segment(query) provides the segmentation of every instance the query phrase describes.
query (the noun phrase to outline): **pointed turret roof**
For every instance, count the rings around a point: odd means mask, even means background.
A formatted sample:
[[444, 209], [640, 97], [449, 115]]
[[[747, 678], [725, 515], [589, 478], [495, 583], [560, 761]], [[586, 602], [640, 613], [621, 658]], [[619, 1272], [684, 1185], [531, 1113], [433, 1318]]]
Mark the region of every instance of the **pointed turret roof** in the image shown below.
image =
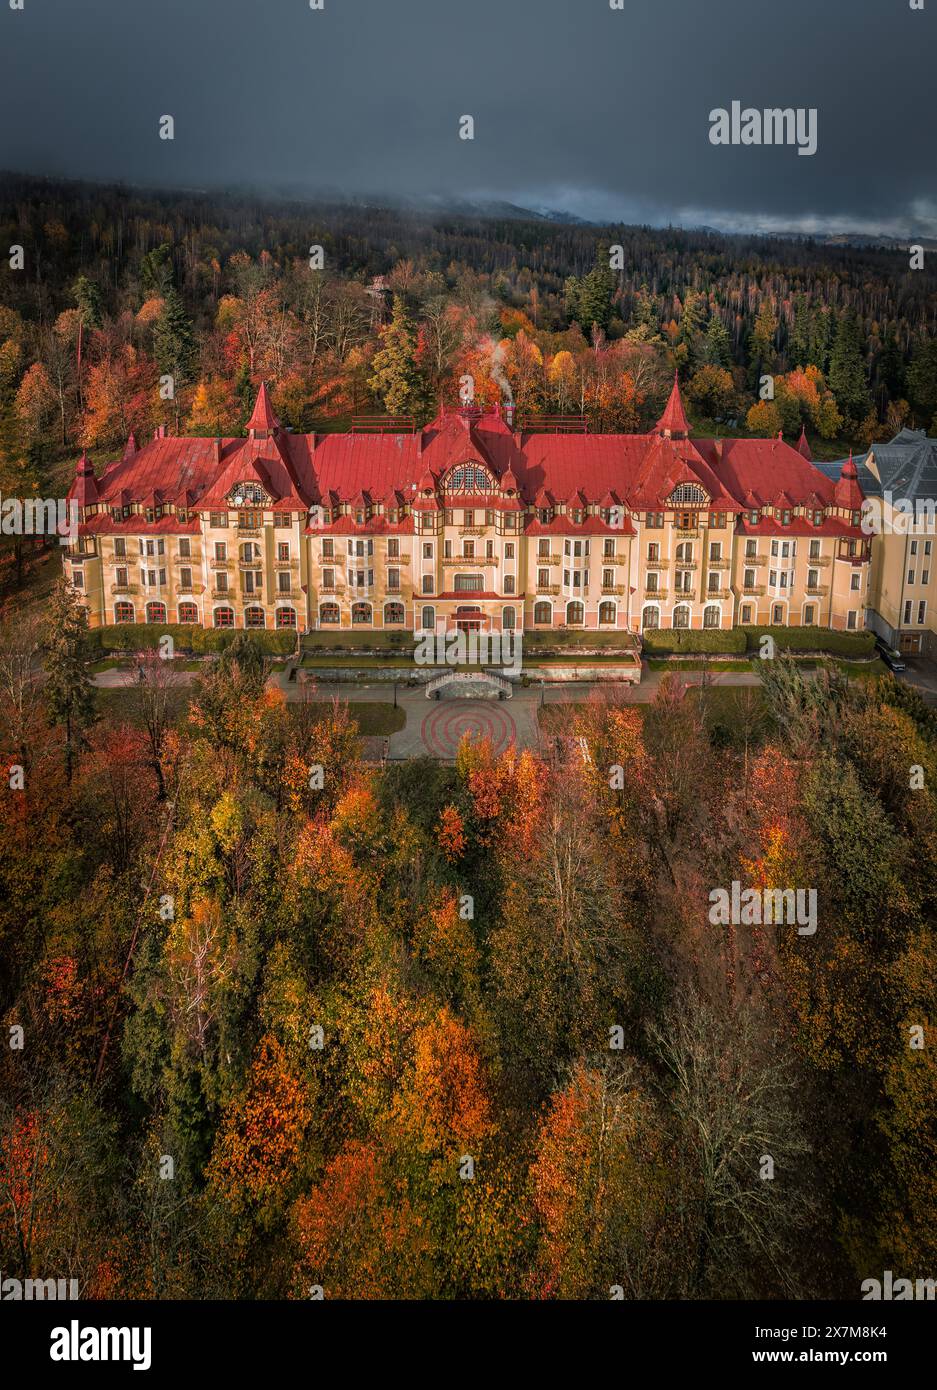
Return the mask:
[[280, 422], [272, 407], [266, 383], [262, 381], [257, 397], [253, 411], [248, 423], [248, 430], [252, 435], [261, 431], [269, 433], [280, 428]]
[[689, 436], [689, 425], [683, 405], [678, 380], [678, 374], [675, 370], [674, 383], [666, 407], [655, 428], [658, 433], [672, 436], [680, 434]]
[[131, 458], [137, 453], [137, 445], [134, 432], [131, 430], [128, 436], [121, 459], [126, 460]]
[[76, 464], [76, 474], [67, 496], [68, 501], [76, 501], [79, 507], [84, 508], [95, 503], [100, 499], [93, 465], [84, 451]]
[[797, 445], [797, 450], [808, 462], [812, 462], [812, 455], [806, 435], [805, 430], [805, 426], [802, 425], [802, 432]]

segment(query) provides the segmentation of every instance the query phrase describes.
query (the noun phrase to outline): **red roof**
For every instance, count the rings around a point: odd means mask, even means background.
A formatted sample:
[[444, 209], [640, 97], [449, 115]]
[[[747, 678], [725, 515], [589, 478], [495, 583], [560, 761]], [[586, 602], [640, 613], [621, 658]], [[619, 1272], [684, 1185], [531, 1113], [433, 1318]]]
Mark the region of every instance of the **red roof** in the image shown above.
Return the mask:
[[[384, 499], [385, 509], [438, 510], [441, 486], [451, 468], [473, 462], [488, 472], [495, 494], [459, 497], [457, 505], [482, 508], [497, 502], [498, 510], [553, 506], [567, 497], [573, 506], [607, 508], [612, 498], [634, 512], [667, 510], [678, 484], [698, 485], [710, 509], [732, 514], [783, 501], [783, 506], [857, 510], [863, 498], [853, 464], [847, 464], [835, 485], [798, 449], [776, 439], [695, 439], [674, 437], [687, 425], [677, 383], [656, 431], [646, 434], [512, 433], [499, 412], [477, 415], [443, 410], [425, 429], [410, 433], [295, 435], [281, 428], [262, 385], [251, 419], [252, 436], [222, 439], [156, 437], [136, 449], [133, 439], [97, 480], [89, 462], [80, 459], [70, 494], [83, 506], [172, 505], [188, 511], [222, 509], [239, 482], [256, 482], [279, 510], [303, 511], [320, 502], [332, 511], [356, 498]], [[540, 534], [576, 531], [568, 509]], [[596, 534], [610, 531], [598, 515], [587, 515], [580, 530]], [[363, 529], [384, 529], [384, 518], [377, 512]], [[500, 496], [509, 486], [516, 496]]]
[[273, 410], [266, 384], [262, 381], [253, 411], [247, 426], [249, 432], [260, 431], [272, 432], [280, 427], [280, 422]]
[[678, 372], [674, 373], [674, 384], [663, 414], [655, 427], [656, 431], [661, 434], [668, 433], [672, 436], [678, 434], [689, 435], [689, 425], [683, 405], [678, 382]]

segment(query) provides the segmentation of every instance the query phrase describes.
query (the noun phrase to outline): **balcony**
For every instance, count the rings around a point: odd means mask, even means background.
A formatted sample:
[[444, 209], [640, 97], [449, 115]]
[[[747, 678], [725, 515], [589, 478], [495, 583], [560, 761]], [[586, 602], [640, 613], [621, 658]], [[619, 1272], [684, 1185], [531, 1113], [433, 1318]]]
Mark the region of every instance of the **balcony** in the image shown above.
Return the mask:
[[742, 586], [742, 593], [744, 597], [760, 597], [764, 596], [766, 591], [765, 586]]
[[824, 597], [828, 595], [829, 591], [829, 586], [812, 586], [808, 585], [805, 591], [808, 596], [813, 597]]
[[810, 568], [822, 568], [829, 567], [831, 563], [831, 557], [810, 557], [807, 562]]
[[644, 589], [644, 598], [647, 600], [657, 600], [666, 601], [668, 598], [668, 591], [665, 589]]
[[559, 584], [552, 584], [548, 585], [536, 585], [536, 594], [539, 596], [558, 596], [560, 589]]
[[732, 597], [732, 590], [727, 588], [721, 588], [719, 589], [709, 589], [705, 592], [704, 599], [708, 601], [727, 600]]
[[226, 588], [222, 589], [213, 586], [210, 591], [213, 599], [225, 600], [230, 601], [236, 596], [232, 591]]
[[601, 585], [601, 596], [620, 596], [624, 594], [625, 590], [625, 585]]
[[767, 562], [767, 555], [753, 555], [745, 554], [742, 558], [745, 565], [750, 567], [765, 565]]
[[179, 583], [175, 586], [177, 594], [201, 594], [204, 590], [204, 585], [200, 583], [191, 583], [185, 584]]
[[109, 586], [111, 595], [134, 595], [140, 593], [140, 586], [136, 583], [119, 584], [113, 583]]
[[442, 562], [443, 566], [461, 566], [465, 567], [482, 566], [496, 566], [500, 563], [498, 557], [490, 556], [467, 556], [463, 555], [443, 557]]
[[233, 566], [233, 561], [229, 559], [219, 559], [215, 558], [210, 561], [210, 567], [214, 570], [219, 570], [230, 571]]
[[694, 571], [698, 569], [698, 561], [683, 560], [678, 558], [674, 562], [675, 568], [682, 571]]
[[[298, 572], [299, 568], [299, 561], [297, 557], [284, 560], [274, 560], [274, 568], [279, 572], [283, 572], [287, 571], [294, 572]], [[262, 563], [258, 560], [258, 564]]]
[[483, 536], [485, 533], [485, 527], [462, 527], [458, 528], [458, 533], [460, 537], [468, 537]]
[[697, 527], [685, 528], [678, 524], [675, 524], [674, 529], [675, 533], [683, 539], [698, 539], [701, 533]]
[[539, 554], [534, 557], [538, 565], [547, 565], [549, 566], [561, 564], [561, 557], [557, 554]]
[[650, 570], [661, 570], [668, 569], [671, 563], [669, 559], [663, 558], [664, 559], [645, 560], [645, 567]]
[[344, 586], [332, 584], [333, 585], [320, 585], [318, 591], [321, 595], [336, 596], [343, 596], [345, 592]]

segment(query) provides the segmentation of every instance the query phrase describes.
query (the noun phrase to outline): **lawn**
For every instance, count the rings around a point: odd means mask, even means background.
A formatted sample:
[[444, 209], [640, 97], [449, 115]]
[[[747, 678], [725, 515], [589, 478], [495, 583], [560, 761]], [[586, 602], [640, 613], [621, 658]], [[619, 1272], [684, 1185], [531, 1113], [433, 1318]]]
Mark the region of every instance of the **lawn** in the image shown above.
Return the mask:
[[663, 659], [648, 659], [647, 664], [649, 670], [669, 672], [676, 675], [686, 672], [697, 673], [707, 670], [711, 672], [752, 672], [752, 663], [748, 661], [671, 661]]
[[[363, 736], [388, 735], [403, 729], [406, 723], [406, 712], [400, 707], [395, 708], [391, 702], [365, 701], [348, 701], [349, 716], [357, 724], [359, 733]], [[323, 718], [330, 714], [332, 709], [332, 701], [316, 701], [307, 706]]]

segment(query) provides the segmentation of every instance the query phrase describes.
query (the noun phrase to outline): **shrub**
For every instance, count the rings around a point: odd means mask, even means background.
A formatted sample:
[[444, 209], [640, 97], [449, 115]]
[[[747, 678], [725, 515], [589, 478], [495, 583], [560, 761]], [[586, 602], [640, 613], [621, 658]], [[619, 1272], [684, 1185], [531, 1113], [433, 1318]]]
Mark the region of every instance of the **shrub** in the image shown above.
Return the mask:
[[745, 652], [746, 648], [745, 634], [740, 628], [727, 629], [697, 630], [689, 629], [653, 629], [645, 631], [642, 636], [644, 649], [647, 654], [703, 653], [729, 654]]
[[[206, 629], [194, 624], [120, 624], [93, 629], [89, 635], [92, 645], [105, 652], [134, 652], [157, 647], [162, 636], [171, 635], [177, 652], [194, 655], [221, 651], [242, 630], [220, 629]], [[266, 655], [287, 655], [295, 648], [295, 631], [251, 630], [250, 635], [256, 639]]]
[[858, 632], [835, 631], [814, 626], [804, 627], [746, 626], [741, 630], [747, 640], [748, 651], [757, 651], [762, 635], [771, 635], [778, 649], [796, 652], [823, 652], [845, 657], [858, 657], [870, 655], [875, 648], [875, 635], [872, 631]]

